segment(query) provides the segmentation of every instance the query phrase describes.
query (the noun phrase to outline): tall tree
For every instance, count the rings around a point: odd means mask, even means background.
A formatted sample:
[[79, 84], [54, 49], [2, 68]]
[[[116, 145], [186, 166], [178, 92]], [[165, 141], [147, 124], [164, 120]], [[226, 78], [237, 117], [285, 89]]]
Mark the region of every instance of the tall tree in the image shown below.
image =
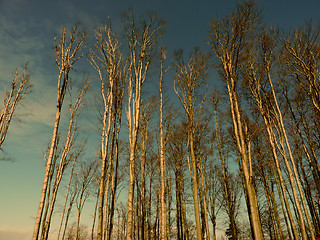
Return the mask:
[[239, 229], [236, 223], [237, 211], [238, 211], [241, 195], [239, 191], [238, 183], [238, 179], [233, 175], [229, 172], [228, 168], [229, 156], [228, 145], [226, 140], [226, 136], [223, 131], [218, 121], [218, 111], [220, 103], [220, 96], [215, 92], [212, 99], [213, 101], [214, 112], [215, 128], [215, 139], [218, 150], [218, 155], [220, 160], [221, 166], [221, 170], [219, 175], [219, 179], [222, 187], [221, 194], [221, 205], [223, 209], [227, 214], [229, 219], [229, 223], [228, 234], [235, 240], [239, 239]]
[[50, 146], [47, 159], [45, 172], [40, 199], [37, 215], [36, 217], [33, 235], [33, 240], [38, 240], [39, 234], [40, 226], [45, 202], [48, 189], [48, 183], [49, 177], [52, 167], [52, 161], [54, 157], [57, 143], [58, 136], [58, 132], [60, 121], [62, 107], [64, 100], [66, 90], [69, 84], [70, 72], [73, 68], [75, 63], [83, 56], [83, 49], [85, 45], [84, 42], [87, 35], [86, 31], [80, 31], [77, 27], [73, 27], [70, 31], [68, 36], [65, 28], [62, 28], [61, 33], [60, 39], [58, 41], [55, 37], [55, 44], [56, 62], [58, 69], [57, 98], [56, 113], [54, 127]]
[[140, 115], [141, 95], [141, 88], [147, 76], [150, 66], [154, 49], [159, 39], [163, 33], [164, 21], [153, 14], [149, 14], [146, 18], [140, 20], [138, 26], [132, 11], [129, 10], [123, 14], [123, 20], [126, 40], [128, 45], [129, 51], [127, 75], [128, 83], [128, 104], [126, 109], [127, 121], [129, 136], [129, 147], [130, 151], [129, 158], [129, 175], [127, 221], [127, 240], [133, 239], [133, 210], [135, 175], [135, 157]]
[[[274, 82], [278, 81], [280, 86], [284, 84], [280, 77], [273, 81], [274, 71], [273, 69], [275, 52], [275, 45], [274, 41], [270, 35], [264, 33], [261, 37], [261, 57], [257, 59], [251, 58], [250, 63], [248, 79], [250, 79], [249, 84], [252, 93], [257, 101], [258, 107], [264, 119], [268, 131], [270, 141], [274, 141], [271, 144], [276, 146], [280, 153], [286, 168], [287, 173], [293, 196], [296, 211], [297, 211], [302, 238], [307, 240], [307, 232], [305, 224], [305, 218], [310, 229], [311, 239], [314, 239], [314, 234], [312, 228], [312, 226], [302, 190], [300, 178], [298, 175], [296, 162], [293, 156], [292, 148], [287, 135], [282, 112], [276, 91]], [[280, 178], [281, 180], [281, 172], [280, 167], [278, 164], [277, 169]], [[274, 149], [274, 157], [277, 161], [276, 151]], [[302, 209], [303, 209], [305, 213], [304, 215]], [[258, 68], [260, 65], [261, 69]]]
[[[83, 97], [87, 92], [89, 88], [89, 84], [90, 80], [86, 78], [82, 85], [77, 98], [73, 104], [72, 93], [71, 87], [69, 90], [71, 97], [69, 108], [70, 116], [69, 125], [67, 133], [63, 142], [61, 135], [57, 144], [56, 156], [53, 162], [51, 171], [50, 176], [50, 180], [48, 184], [46, 204], [45, 210], [42, 221], [42, 226], [41, 239], [47, 239], [48, 237], [52, 217], [56, 201], [59, 188], [65, 171], [70, 162], [75, 161], [83, 152], [83, 146], [77, 146], [76, 143], [78, 126], [77, 125], [77, 121], [78, 117], [82, 110], [84, 105]], [[63, 144], [63, 146], [59, 146], [59, 142]], [[60, 162], [57, 164], [57, 160]]]
[[160, 78], [159, 82], [160, 104], [160, 121], [159, 125], [160, 129], [160, 164], [161, 186], [161, 192], [160, 196], [161, 202], [161, 239], [163, 240], [167, 240], [167, 218], [166, 197], [166, 184], [167, 180], [166, 175], [166, 161], [164, 132], [163, 115], [163, 91], [162, 93], [163, 85], [163, 80], [166, 70], [164, 66], [164, 62], [166, 57], [165, 49], [161, 48], [160, 65]]
[[260, 14], [257, 9], [256, 4], [252, 1], [245, 1], [237, 6], [232, 13], [221, 20], [222, 21], [213, 20], [210, 26], [210, 45], [218, 60], [218, 71], [224, 79], [227, 86], [230, 105], [230, 111], [233, 123], [233, 130], [236, 144], [240, 157], [239, 166], [243, 175], [247, 203], [252, 233], [254, 239], [263, 239], [263, 235], [260, 220], [256, 190], [253, 181], [252, 168], [252, 164], [247, 143], [245, 128], [246, 127], [242, 110], [241, 109], [239, 91], [239, 75], [246, 58], [251, 50], [256, 34], [260, 27]]
[[187, 121], [189, 153], [191, 160], [191, 169], [190, 173], [192, 181], [192, 188], [194, 203], [196, 226], [197, 240], [202, 239], [202, 234], [200, 216], [198, 190], [199, 186], [198, 177], [198, 165], [195, 148], [195, 129], [197, 129], [196, 115], [197, 108], [202, 104], [203, 98], [198, 97], [204, 92], [201, 92], [204, 83], [207, 77], [208, 70], [209, 64], [208, 66], [209, 55], [200, 51], [199, 49], [195, 49], [191, 54], [188, 63], [185, 62], [183, 56], [183, 50], [176, 52], [174, 65], [175, 69], [175, 85], [174, 89], [185, 111]]
[[115, 144], [116, 136], [119, 132], [117, 129], [118, 122], [122, 119], [118, 117], [121, 112], [124, 86], [123, 67], [123, 58], [120, 49], [120, 43], [112, 29], [110, 21], [107, 21], [105, 25], [101, 26], [96, 32], [96, 50], [91, 52], [90, 61], [92, 65], [97, 71], [101, 84], [101, 93], [103, 104], [102, 120], [101, 145], [100, 155], [102, 163], [101, 166], [101, 174], [99, 186], [98, 211], [98, 225], [97, 240], [105, 239], [107, 219], [107, 211], [109, 196], [110, 182], [113, 171], [115, 151]]

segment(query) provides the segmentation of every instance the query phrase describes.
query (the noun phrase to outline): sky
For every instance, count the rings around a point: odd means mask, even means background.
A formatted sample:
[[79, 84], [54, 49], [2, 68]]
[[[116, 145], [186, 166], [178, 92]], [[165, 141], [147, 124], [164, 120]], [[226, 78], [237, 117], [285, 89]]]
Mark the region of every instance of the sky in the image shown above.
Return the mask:
[[[70, 27], [79, 22], [83, 24], [91, 34], [89, 38], [93, 38], [92, 29], [101, 24], [109, 16], [116, 31], [121, 29], [120, 13], [131, 5], [135, 13], [142, 13], [148, 10], [156, 12], [167, 21], [166, 33], [162, 40], [170, 56], [174, 50], [182, 48], [187, 52], [197, 45], [206, 48], [204, 41], [208, 39], [208, 25], [214, 17], [219, 18], [230, 12], [238, 1], [230, 0], [164, 0], [160, 1], [146, 0], [52, 0], [0, 0], [0, 100], [2, 101], [5, 89], [9, 88], [12, 75], [16, 68], [21, 71], [27, 61], [33, 86], [32, 93], [26, 97], [22, 105], [17, 110], [17, 115], [20, 119], [12, 122], [0, 158], [12, 159], [8, 161], [0, 161], [0, 240], [18, 240], [30, 239], [32, 235], [34, 220], [39, 202], [44, 170], [42, 164], [43, 156], [42, 151], [50, 140], [53, 127], [55, 112], [57, 70], [54, 61], [53, 48], [53, 39], [62, 26]], [[258, 4], [263, 10], [264, 22], [286, 29], [294, 28], [313, 18], [313, 23], [320, 23], [320, 0], [259, 0]], [[94, 131], [94, 127], [89, 122], [83, 128], [87, 131]], [[92, 145], [99, 145], [98, 136], [95, 141]]]

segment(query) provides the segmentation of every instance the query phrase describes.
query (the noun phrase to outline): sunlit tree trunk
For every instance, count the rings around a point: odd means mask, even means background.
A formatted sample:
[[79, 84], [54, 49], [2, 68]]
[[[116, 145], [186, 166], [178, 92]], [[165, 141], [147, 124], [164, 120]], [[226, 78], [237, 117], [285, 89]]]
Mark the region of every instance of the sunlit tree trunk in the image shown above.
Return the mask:
[[287, 199], [287, 195], [285, 189], [285, 182], [283, 178], [280, 165], [280, 161], [278, 157], [277, 151], [276, 138], [271, 126], [272, 126], [272, 123], [270, 117], [266, 115], [267, 110], [265, 108], [266, 105], [263, 102], [259, 92], [260, 91], [258, 82], [256, 82], [257, 86], [254, 87], [250, 85], [251, 91], [255, 99], [256, 99], [258, 108], [262, 115], [266, 128], [268, 136], [268, 138], [271, 148], [273, 157], [276, 165], [276, 169], [279, 179], [279, 183], [281, 187], [281, 193], [279, 192], [280, 195], [282, 193], [287, 212], [290, 222], [294, 238], [298, 240], [298, 233], [292, 215], [290, 208], [290, 205]]
[[160, 196], [161, 202], [161, 239], [163, 240], [167, 240], [167, 218], [166, 197], [166, 180], [167, 182], [166, 173], [166, 157], [164, 149], [164, 144], [165, 144], [164, 140], [163, 119], [163, 96], [162, 89], [163, 79], [165, 71], [164, 66], [164, 61], [166, 57], [165, 54], [164, 49], [161, 49], [160, 64], [161, 64], [160, 69], [159, 94], [160, 92], [160, 121], [159, 125], [160, 129], [160, 166], [161, 188], [161, 192]]
[[32, 86], [30, 83], [30, 77], [28, 73], [28, 69], [26, 64], [21, 77], [19, 77], [17, 69], [15, 72], [11, 83], [11, 88], [10, 92], [6, 91], [5, 94], [1, 111], [0, 120], [0, 149], [1, 151], [1, 147], [5, 140], [10, 124], [11, 121], [14, 115], [15, 110], [19, 103], [25, 96], [31, 92], [30, 89]]
[[122, 93], [117, 89], [124, 86], [120, 85], [123, 80], [123, 62], [122, 55], [120, 51], [120, 43], [112, 30], [111, 24], [108, 20], [105, 25], [101, 26], [96, 32], [96, 39], [97, 45], [96, 52], [92, 51], [90, 60], [92, 65], [96, 70], [99, 76], [101, 83], [101, 94], [103, 102], [102, 127], [101, 140], [101, 173], [99, 187], [98, 214], [98, 221], [97, 240], [105, 240], [107, 224], [107, 212], [108, 202], [110, 195], [109, 190], [110, 182], [113, 170], [114, 152], [114, 142], [116, 130], [117, 111], [117, 103], [116, 99], [119, 98]]
[[257, 31], [260, 23], [260, 16], [254, 2], [246, 1], [241, 4], [237, 5], [236, 10], [219, 22], [214, 20], [211, 25], [210, 34], [211, 41], [210, 44], [219, 61], [221, 73], [223, 74], [227, 87], [230, 105], [230, 112], [232, 117], [233, 127], [233, 132], [236, 144], [240, 157], [240, 166], [245, 190], [249, 216], [253, 238], [257, 240], [263, 239], [263, 235], [259, 213], [257, 195], [253, 182], [252, 167], [252, 159], [248, 157], [246, 137], [244, 131], [243, 113], [240, 106], [238, 88], [239, 76], [241, 65], [244, 61], [246, 55], [250, 53], [251, 42], [255, 40]]
[[69, 73], [73, 66], [76, 62], [82, 55], [82, 50], [84, 46], [84, 41], [87, 35], [85, 32], [79, 32], [77, 28], [75, 27], [70, 30], [70, 37], [66, 36], [66, 29], [62, 27], [61, 36], [59, 43], [55, 41], [56, 61], [59, 71], [57, 89], [57, 101], [55, 121], [54, 126], [51, 143], [48, 154], [43, 184], [41, 193], [40, 200], [33, 233], [33, 240], [37, 240], [39, 236], [40, 225], [41, 223], [43, 210], [46, 199], [46, 194], [48, 190], [48, 181], [53, 159], [57, 141], [59, 124], [60, 122], [61, 111], [66, 91], [69, 84]]
[[64, 218], [65, 213], [68, 200], [70, 188], [71, 186], [71, 182], [73, 175], [75, 166], [76, 158], [74, 158], [73, 161], [71, 169], [70, 174], [67, 190], [66, 194], [65, 195], [65, 200], [61, 216], [61, 218], [58, 232], [57, 239], [58, 240], [60, 239], [61, 229], [62, 231], [62, 226]]
[[95, 161], [94, 161], [87, 163], [83, 162], [80, 166], [80, 172], [77, 177], [80, 179], [78, 183], [79, 183], [79, 187], [78, 189], [79, 193], [79, 197], [77, 200], [77, 211], [78, 209], [77, 215], [77, 219], [75, 231], [75, 239], [73, 240], [77, 240], [79, 239], [80, 219], [82, 211], [86, 201], [88, 198], [90, 194], [90, 188], [92, 185], [95, 175], [97, 168], [98, 167]]
[[[60, 161], [55, 175], [54, 182], [52, 188], [52, 193], [51, 198], [47, 197], [47, 202], [50, 202], [49, 207], [49, 212], [43, 216], [43, 229], [40, 238], [44, 240], [48, 238], [51, 222], [52, 217], [57, 197], [59, 187], [65, 170], [69, 163], [71, 159], [70, 157], [77, 159], [83, 151], [83, 146], [76, 146], [75, 144], [77, 128], [77, 119], [83, 107], [83, 96], [88, 92], [89, 84], [90, 80], [88, 79], [83, 82], [79, 94], [73, 105], [71, 98], [70, 109], [70, 117], [69, 126], [66, 139], [64, 143], [63, 149], [60, 157]], [[69, 154], [72, 148], [77, 148], [73, 154]]]
[[[302, 189], [295, 162], [284, 124], [282, 114], [271, 77], [272, 71], [272, 57], [274, 54], [274, 41], [265, 33], [261, 38], [261, 46], [262, 52], [261, 56], [263, 65], [258, 70], [259, 66], [253, 64], [253, 59], [250, 66], [250, 70], [249, 76], [251, 76], [251, 91], [258, 103], [259, 109], [265, 121], [268, 131], [268, 135], [273, 134], [273, 139], [269, 141], [273, 141], [282, 156], [289, 176], [289, 180], [291, 187], [295, 205], [298, 214], [299, 224], [301, 230], [302, 238], [307, 240], [307, 233], [304, 218], [306, 218], [310, 231], [311, 239], [314, 239], [314, 234], [307, 207], [306, 208], [305, 198], [303, 194]], [[262, 88], [261, 78], [264, 82], [264, 84], [268, 84], [269, 92]], [[263, 101], [261, 94], [261, 92], [269, 95], [264, 99], [268, 99]], [[258, 76], [257, 72], [262, 72], [264, 74], [265, 78]], [[280, 167], [277, 166], [279, 174], [280, 174]], [[305, 213], [303, 216], [302, 207]], [[300, 196], [300, 200], [299, 202], [298, 192]], [[276, 154], [274, 149], [274, 155]]]
[[185, 111], [187, 119], [189, 154], [188, 158], [191, 157], [191, 168], [190, 173], [192, 181], [192, 189], [193, 195], [197, 238], [198, 240], [202, 239], [202, 234], [200, 216], [200, 211], [199, 207], [200, 205], [198, 191], [199, 184], [198, 181], [198, 162], [196, 157], [195, 146], [195, 129], [197, 128], [197, 124], [195, 121], [196, 99], [196, 95], [200, 93], [201, 87], [206, 79], [208, 68], [208, 55], [203, 53], [196, 49], [191, 55], [188, 63], [185, 63], [182, 56], [183, 52], [176, 52], [175, 59], [176, 57], [175, 70], [176, 73], [175, 78], [175, 85], [174, 89]]
[[129, 136], [129, 173], [128, 196], [127, 219], [127, 227], [126, 240], [133, 240], [133, 213], [134, 209], [133, 206], [134, 194], [135, 172], [135, 157], [138, 134], [140, 114], [141, 96], [141, 88], [146, 78], [150, 65], [153, 49], [157, 43], [162, 34], [162, 29], [165, 23], [160, 19], [149, 14], [148, 19], [141, 20], [140, 25], [136, 25], [136, 23], [132, 11], [125, 12], [123, 17], [125, 32], [125, 37], [127, 41], [129, 50], [129, 58], [127, 74], [128, 82], [128, 103], [126, 111]]

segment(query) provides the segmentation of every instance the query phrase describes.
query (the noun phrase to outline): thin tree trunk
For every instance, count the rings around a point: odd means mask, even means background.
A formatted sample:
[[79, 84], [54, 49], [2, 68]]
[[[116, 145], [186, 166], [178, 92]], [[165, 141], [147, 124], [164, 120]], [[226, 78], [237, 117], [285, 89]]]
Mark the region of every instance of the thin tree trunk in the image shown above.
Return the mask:
[[52, 169], [52, 162], [55, 152], [57, 141], [59, 124], [60, 122], [61, 110], [66, 90], [69, 83], [69, 73], [72, 68], [74, 64], [80, 57], [78, 56], [83, 46], [86, 36], [86, 32], [78, 32], [77, 28], [73, 28], [70, 32], [70, 43], [66, 43], [66, 32], [65, 28], [62, 28], [60, 42], [59, 46], [55, 41], [55, 49], [57, 54], [56, 58], [56, 62], [58, 66], [59, 70], [58, 82], [57, 91], [57, 101], [55, 121], [53, 131], [51, 143], [49, 150], [44, 177], [38, 210], [35, 223], [33, 234], [33, 240], [38, 240], [40, 227], [42, 218], [43, 210], [46, 199], [46, 195], [48, 190], [48, 183], [51, 167]]
[[[245, 138], [243, 132], [243, 128], [237, 95], [234, 89], [235, 87], [235, 81], [231, 76], [230, 82], [227, 84], [231, 109], [231, 113], [233, 121], [234, 131], [235, 136], [237, 145], [241, 158], [241, 164], [244, 180], [248, 203], [247, 204], [249, 208], [251, 224], [252, 230], [253, 228], [254, 239], [258, 240], [263, 239], [263, 237], [260, 219], [256, 193], [255, 189], [253, 185], [251, 172], [249, 166], [251, 166], [251, 159], [248, 159], [248, 157], [245, 145]], [[231, 67], [227, 68], [231, 70]], [[227, 69], [224, 70], [227, 71]]]
[[[307, 234], [305, 226], [303, 214], [301, 209], [297, 195], [297, 193], [294, 186], [293, 177], [294, 176], [295, 180], [297, 184], [302, 204], [305, 214], [307, 222], [309, 227], [311, 238], [313, 240], [315, 240], [314, 232], [306, 205], [304, 196], [302, 190], [299, 177], [296, 169], [296, 165], [294, 160], [293, 157], [291, 149], [283, 122], [281, 111], [279, 107], [275, 92], [271, 79], [270, 72], [268, 75], [269, 83], [271, 87], [272, 93], [276, 108], [278, 116], [277, 119], [279, 123], [279, 127], [280, 127], [288, 150], [289, 158], [291, 162], [293, 170], [293, 174], [294, 175], [289, 177], [291, 183], [292, 180], [292, 185], [293, 189], [292, 189], [295, 200], [297, 204], [297, 210], [299, 215], [300, 223], [301, 230], [303, 239], [307, 240]], [[287, 163], [287, 161], [284, 162], [286, 163], [288, 170], [290, 176], [291, 171], [291, 169]]]
[[208, 210], [206, 192], [207, 192], [205, 187], [204, 184], [204, 173], [202, 159], [200, 156], [200, 176], [201, 182], [200, 180], [201, 192], [202, 200], [203, 204], [204, 216], [204, 220], [206, 237], [207, 240], [210, 240], [210, 235], [208, 219]]
[[[94, 240], [94, 231], [96, 219], [98, 205], [99, 195], [99, 187], [98, 190], [96, 200], [96, 202], [94, 210], [93, 223], [92, 222], [91, 236], [91, 240]], [[96, 184], [99, 186], [99, 183]]]
[[66, 191], [64, 206], [62, 211], [60, 223], [57, 237], [57, 240], [59, 240], [60, 235], [61, 231], [64, 218], [65, 210], [66, 212], [66, 207], [68, 199], [70, 187], [71, 186], [71, 182], [73, 175], [74, 168], [76, 160], [76, 158], [74, 158], [71, 169], [71, 171], [68, 184], [67, 193]]
[[166, 203], [166, 180], [167, 182], [166, 175], [166, 158], [164, 150], [164, 145], [163, 122], [163, 98], [162, 87], [164, 71], [164, 67], [163, 64], [166, 57], [163, 49], [161, 49], [160, 70], [160, 79], [159, 83], [160, 83], [159, 87], [160, 97], [160, 121], [159, 125], [160, 129], [160, 166], [161, 188], [161, 192], [160, 196], [161, 202], [161, 239], [163, 240], [167, 240], [167, 219], [166, 212], [167, 214]]

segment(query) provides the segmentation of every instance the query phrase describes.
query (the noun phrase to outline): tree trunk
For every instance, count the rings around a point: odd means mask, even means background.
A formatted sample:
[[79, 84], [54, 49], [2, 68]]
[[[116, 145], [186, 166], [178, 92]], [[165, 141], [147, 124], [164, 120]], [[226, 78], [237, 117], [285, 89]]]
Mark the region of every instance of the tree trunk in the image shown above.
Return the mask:
[[[227, 85], [228, 89], [229, 97], [231, 108], [231, 113], [233, 121], [234, 133], [238, 150], [241, 157], [241, 166], [244, 179], [245, 186], [247, 196], [249, 211], [251, 216], [250, 218], [250, 222], [254, 235], [254, 239], [258, 240], [263, 239], [263, 237], [260, 219], [257, 198], [256, 192], [252, 180], [252, 173], [250, 168], [251, 164], [251, 159], [248, 159], [245, 143], [245, 138], [243, 132], [243, 125], [241, 117], [237, 95], [235, 91], [235, 81], [232, 77]], [[229, 71], [226, 68], [225, 71]]]
[[62, 28], [60, 42], [59, 46], [55, 41], [55, 49], [57, 54], [56, 58], [56, 62], [58, 66], [59, 70], [58, 82], [57, 91], [57, 101], [55, 121], [54, 126], [51, 143], [49, 150], [44, 177], [38, 210], [35, 223], [33, 234], [33, 240], [38, 240], [40, 227], [42, 218], [43, 208], [46, 200], [46, 196], [48, 189], [48, 182], [56, 147], [58, 135], [58, 131], [60, 120], [62, 104], [63, 104], [66, 90], [69, 83], [69, 73], [72, 68], [74, 64], [80, 57], [78, 56], [82, 49], [84, 41], [86, 37], [86, 32], [78, 32], [77, 28], [73, 28], [70, 32], [70, 43], [66, 43], [66, 32], [65, 28]]

